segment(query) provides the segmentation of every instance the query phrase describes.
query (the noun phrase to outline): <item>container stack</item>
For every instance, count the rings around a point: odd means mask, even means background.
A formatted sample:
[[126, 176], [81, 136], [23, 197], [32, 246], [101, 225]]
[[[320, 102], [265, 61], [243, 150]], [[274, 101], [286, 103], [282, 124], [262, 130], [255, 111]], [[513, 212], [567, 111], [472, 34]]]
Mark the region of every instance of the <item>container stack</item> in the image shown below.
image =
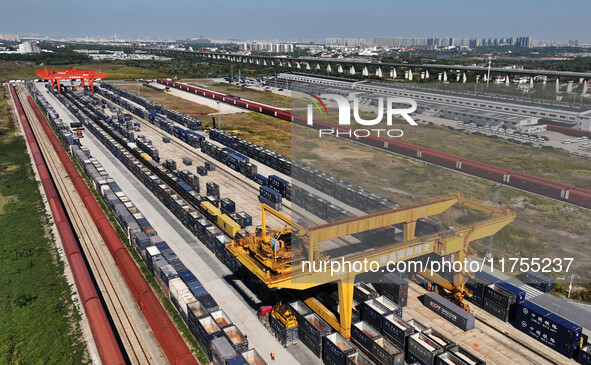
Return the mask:
[[289, 307], [290, 307], [293, 314], [296, 318], [296, 320], [299, 326], [298, 334], [298, 338], [301, 339], [302, 331], [301, 329], [303, 321], [305, 316], [312, 313], [312, 312], [308, 306], [307, 306], [302, 302], [298, 300], [295, 300], [288, 303]]
[[322, 350], [323, 342], [322, 338], [332, 332], [332, 328], [314, 312], [303, 316], [303, 321], [298, 323], [301, 330], [301, 341], [318, 357], [322, 357]]
[[525, 299], [525, 292], [522, 290], [510, 284], [503, 282], [496, 282], [498, 283], [488, 285], [485, 289], [485, 294], [482, 308], [489, 313], [505, 322], [512, 321], [515, 319], [516, 311], [516, 305], [524, 301]]
[[299, 326], [287, 327], [279, 320], [272, 314], [269, 317], [270, 325], [276, 337], [283, 345], [287, 347], [293, 345], [297, 343], [299, 330]]
[[212, 358], [211, 341], [217, 338], [223, 337], [223, 332], [217, 324], [215, 320], [211, 316], [207, 316], [197, 320], [197, 332], [198, 336], [196, 336], [198, 340], [201, 344], [204, 351], [210, 359]]
[[568, 358], [572, 358], [575, 350], [580, 347], [582, 328], [578, 325], [567, 320], [555, 314], [548, 310], [529, 301], [525, 301], [517, 304], [517, 310], [515, 323], [515, 327], [519, 330], [563, 355]]
[[235, 325], [231, 325], [224, 328], [223, 327], [224, 335], [237, 352], [241, 353], [248, 350], [248, 341], [239, 329]]
[[410, 364], [417, 362], [429, 365], [434, 365], [436, 356], [444, 352], [442, 347], [422, 333], [415, 333], [409, 336], [409, 340], [406, 361]]
[[532, 271], [522, 273], [517, 277], [526, 284], [531, 286], [546, 293], [551, 291], [553, 287], [553, 279], [550, 278], [540, 273]]
[[353, 298], [356, 302], [361, 303], [365, 302], [369, 300], [374, 299], [378, 296], [378, 293], [374, 290], [364, 283], [360, 282], [361, 283], [356, 283], [354, 287], [354, 294]]
[[382, 365], [403, 365], [405, 357], [404, 351], [399, 347], [393, 344], [383, 337], [373, 340], [372, 346], [371, 357], [378, 363]]
[[365, 322], [363, 320], [352, 325], [351, 330], [351, 338], [352, 342], [364, 352], [369, 354], [372, 351], [373, 341], [383, 336], [378, 331]]
[[392, 273], [384, 274], [384, 280], [378, 284], [374, 285], [380, 290], [380, 294], [392, 301], [399, 306], [403, 307], [407, 305], [408, 288], [408, 283], [406, 279], [404, 279], [397, 275]]
[[385, 338], [397, 346], [404, 350], [406, 350], [408, 342], [408, 336], [415, 332], [415, 329], [408, 323], [393, 314], [389, 314], [383, 318], [383, 323], [382, 332]]
[[323, 352], [322, 357], [324, 364], [331, 365], [347, 365], [347, 357], [352, 354], [357, 352], [354, 346], [350, 343], [338, 333], [335, 332], [329, 335], [323, 337], [323, 346], [322, 344]]
[[578, 358], [577, 359], [578, 363], [579, 363], [583, 365], [591, 365], [591, 345], [584, 345], [579, 352]]
[[393, 314], [399, 317], [403, 316], [401, 308], [385, 297], [381, 296], [367, 301], [362, 304], [362, 319], [370, 325], [376, 329], [381, 330], [383, 326], [382, 322], [384, 317], [390, 314]]
[[211, 341], [212, 364], [217, 365], [226, 365], [226, 360], [234, 358], [238, 354], [233, 347], [225, 337], [219, 337], [212, 340]]
[[475, 305], [481, 308], [483, 305], [483, 301], [485, 294], [485, 289], [488, 285], [496, 283], [500, 281], [500, 280], [489, 274], [481, 271], [474, 273], [474, 277], [468, 279], [465, 284], [465, 288], [470, 291], [472, 295], [465, 298], [470, 302]]

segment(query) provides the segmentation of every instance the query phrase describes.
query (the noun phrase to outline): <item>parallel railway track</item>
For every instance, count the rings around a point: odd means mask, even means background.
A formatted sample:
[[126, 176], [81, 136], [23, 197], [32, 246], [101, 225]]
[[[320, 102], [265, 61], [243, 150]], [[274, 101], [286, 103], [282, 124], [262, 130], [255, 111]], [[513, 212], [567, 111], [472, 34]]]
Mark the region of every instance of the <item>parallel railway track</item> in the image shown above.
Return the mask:
[[126, 287], [122, 286], [123, 280], [109, 253], [105, 251], [105, 244], [88, 212], [81, 201], [65, 170], [41, 126], [37, 117], [27, 99], [29, 92], [23, 88], [18, 88], [18, 95], [33, 132], [42, 152], [59, 194], [68, 214], [71, 223], [76, 233], [94, 277], [99, 286], [102, 295], [130, 361], [134, 364], [150, 364], [154, 363], [147, 346], [139, 332], [137, 318], [133, 318], [129, 304], [133, 299]]
[[[203, 161], [208, 160], [210, 156], [205, 155], [198, 149], [191, 147], [180, 141], [174, 136], [163, 131], [145, 120], [130, 112], [141, 124], [143, 129], [146, 127], [160, 137], [169, 137], [171, 144], [186, 152], [192, 157], [196, 157]], [[258, 195], [258, 189], [259, 185], [240, 174], [233, 174], [227, 171], [224, 167], [216, 169], [216, 172], [222, 174], [230, 180], [239, 180], [242, 184], [233, 184], [230, 188], [234, 191], [240, 189], [246, 193]], [[284, 199], [283, 202], [283, 211], [284, 215], [293, 218], [303, 217], [309, 219], [318, 224], [323, 223], [323, 221], [309, 213], [305, 213], [294, 210], [292, 203]], [[348, 246], [353, 244], [342, 238], [332, 240], [339, 243], [341, 247]], [[175, 189], [171, 183], [164, 178], [166, 177], [160, 175], [159, 171], [151, 170], [164, 180], [178, 193], [183, 195], [183, 192]], [[272, 222], [276, 220], [274, 217], [268, 217], [268, 221]], [[145, 164], [143, 159], [139, 158], [145, 165], [150, 168], [149, 164]], [[117, 138], [108, 131], [104, 130], [114, 138]], [[97, 95], [100, 98], [111, 102], [102, 96]], [[202, 208], [192, 205], [198, 210]], [[282, 224], [284, 223], [277, 220], [277, 223]], [[122, 142], [121, 144], [127, 148]]]

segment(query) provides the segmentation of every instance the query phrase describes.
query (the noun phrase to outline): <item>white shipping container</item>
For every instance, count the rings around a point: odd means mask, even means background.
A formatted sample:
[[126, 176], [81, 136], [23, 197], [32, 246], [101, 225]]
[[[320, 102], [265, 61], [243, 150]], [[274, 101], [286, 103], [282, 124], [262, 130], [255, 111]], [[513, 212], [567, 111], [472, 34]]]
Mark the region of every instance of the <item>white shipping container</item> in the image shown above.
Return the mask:
[[184, 291], [189, 291], [189, 290], [185, 283], [179, 278], [176, 278], [169, 281], [169, 289], [170, 297], [174, 297], [177, 301], [178, 302], [179, 293], [183, 292]]
[[188, 305], [197, 301], [195, 297], [187, 289], [187, 292], [181, 292], [178, 299], [177, 298], [177, 302], [179, 306], [185, 315], [186, 316], [188, 316], [188, 309], [187, 307]]

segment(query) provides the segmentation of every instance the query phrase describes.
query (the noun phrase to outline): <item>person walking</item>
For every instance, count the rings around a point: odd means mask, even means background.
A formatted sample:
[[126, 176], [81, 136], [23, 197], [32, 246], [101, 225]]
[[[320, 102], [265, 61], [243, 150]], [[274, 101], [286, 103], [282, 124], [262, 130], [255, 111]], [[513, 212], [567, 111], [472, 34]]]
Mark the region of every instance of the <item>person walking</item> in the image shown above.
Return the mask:
[[272, 360], [274, 361], [275, 359], [275, 353], [273, 352], [272, 351], [270, 355]]

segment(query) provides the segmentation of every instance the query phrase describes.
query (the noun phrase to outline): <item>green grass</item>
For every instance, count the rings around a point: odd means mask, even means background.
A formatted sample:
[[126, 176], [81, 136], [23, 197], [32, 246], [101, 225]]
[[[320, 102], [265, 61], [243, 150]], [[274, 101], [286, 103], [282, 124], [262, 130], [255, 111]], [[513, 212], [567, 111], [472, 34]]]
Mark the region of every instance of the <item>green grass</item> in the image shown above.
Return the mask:
[[[0, 215], [0, 300], [0, 364], [74, 364], [89, 363], [90, 359], [79, 326], [80, 314], [74, 306], [71, 290], [64, 275], [64, 267], [54, 246], [55, 240], [47, 230], [50, 218], [43, 205], [38, 183], [35, 179], [24, 138], [14, 135], [14, 127], [10, 122], [10, 114], [6, 98], [6, 92], [3, 88], [0, 93], [0, 195], [16, 197], [4, 205], [4, 213]], [[15, 165], [19, 168], [7, 168]]]
[[498, 232], [495, 236], [494, 247], [503, 249], [506, 253], [508, 257], [544, 257], [551, 251], [546, 247], [540, 241], [532, 232], [515, 226], [509, 225]]

